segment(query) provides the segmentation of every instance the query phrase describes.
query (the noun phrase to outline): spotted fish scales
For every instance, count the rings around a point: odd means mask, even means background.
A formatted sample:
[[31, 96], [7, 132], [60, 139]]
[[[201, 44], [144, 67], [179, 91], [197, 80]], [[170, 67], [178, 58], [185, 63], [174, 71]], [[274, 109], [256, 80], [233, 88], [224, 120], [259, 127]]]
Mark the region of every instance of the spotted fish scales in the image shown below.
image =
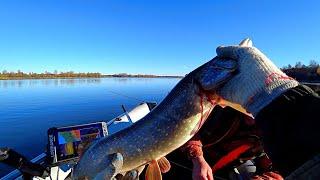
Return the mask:
[[74, 169], [73, 178], [78, 179], [84, 177], [88, 179], [101, 178], [110, 179], [118, 173], [122, 173], [136, 168], [165, 156], [185, 143], [193, 136], [200, 125], [206, 119], [206, 115], [212, 110], [213, 105], [210, 100], [210, 96], [215, 94], [215, 89], [224, 82], [231, 78], [235, 72], [237, 63], [232, 60], [217, 61], [217, 57], [199, 67], [185, 76], [171, 91], [159, 105], [142, 119], [127, 128], [107, 137], [101, 139], [87, 149]]

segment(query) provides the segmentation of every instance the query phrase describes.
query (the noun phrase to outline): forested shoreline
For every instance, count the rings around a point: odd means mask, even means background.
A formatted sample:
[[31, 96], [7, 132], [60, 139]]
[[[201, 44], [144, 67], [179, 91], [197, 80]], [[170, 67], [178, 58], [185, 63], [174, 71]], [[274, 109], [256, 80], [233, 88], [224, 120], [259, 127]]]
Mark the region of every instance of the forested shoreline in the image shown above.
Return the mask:
[[99, 78], [102, 76], [101, 73], [93, 72], [95, 73], [90, 72], [86, 73], [75, 73], [71, 71], [67, 72], [56, 72], [52, 73], [48, 72], [40, 73], [34, 73], [32, 72], [26, 73], [19, 70], [16, 72], [8, 72], [5, 70], [3, 70], [0, 74], [0, 80], [5, 80], [24, 79], [45, 79], [64, 78]]
[[161, 78], [159, 77], [168, 78], [181, 78], [182, 76], [162, 75], [157, 75], [137, 74], [130, 74], [124, 73], [108, 75], [102, 75], [101, 73], [95, 72], [80, 73], [76, 73], [72, 71], [66, 72], [59, 72], [55, 71], [54, 73], [47, 72], [41, 73], [32, 73], [34, 72], [26, 73], [19, 70], [16, 72], [9, 72], [5, 70], [3, 70], [0, 74], [0, 80], [8, 80], [29, 79], [48, 79], [69, 78], [93, 78], [114, 77], [118, 77], [139, 78]]
[[[54, 71], [53, 73], [45, 71], [44, 73], [23, 72], [19, 70], [15, 72], [3, 70], [0, 74], [0, 80], [26, 79], [44, 79], [67, 78], [92, 78], [115, 77], [141, 78], [181, 78], [184, 76], [166, 75], [161, 75], [139, 74], [132, 74], [124, 73], [105, 75], [98, 72], [85, 72], [87, 73], [79, 72], [78, 73], [71, 71], [66, 72], [62, 72]], [[294, 66], [289, 64], [281, 69], [288, 75], [293, 78], [301, 82], [314, 83], [320, 83], [320, 66], [318, 62], [311, 60], [309, 65], [305, 65], [298, 61]]]
[[320, 68], [319, 63], [318, 63], [315, 61], [310, 61], [310, 63], [309, 65], [305, 65], [300, 62], [297, 62], [294, 66], [290, 65], [287, 66], [282, 68], [283, 71], [289, 76], [299, 81], [299, 82], [316, 83], [320, 83]]

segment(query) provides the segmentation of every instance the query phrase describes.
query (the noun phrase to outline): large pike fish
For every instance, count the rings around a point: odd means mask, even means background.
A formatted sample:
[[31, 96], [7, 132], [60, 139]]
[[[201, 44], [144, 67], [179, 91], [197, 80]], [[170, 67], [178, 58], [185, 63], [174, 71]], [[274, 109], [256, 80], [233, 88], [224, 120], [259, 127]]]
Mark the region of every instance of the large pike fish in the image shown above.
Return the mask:
[[125, 172], [147, 164], [154, 165], [153, 169], [159, 168], [158, 163], [153, 163], [179, 147], [188, 141], [194, 135], [204, 122], [214, 106], [211, 97], [215, 95], [215, 89], [233, 76], [237, 67], [236, 61], [232, 60], [217, 61], [216, 57], [188, 74], [178, 83], [158, 106], [143, 118], [131, 126], [114, 134], [101, 139], [92, 145], [87, 149], [74, 169], [73, 178], [78, 179], [112, 179], [116, 174]]

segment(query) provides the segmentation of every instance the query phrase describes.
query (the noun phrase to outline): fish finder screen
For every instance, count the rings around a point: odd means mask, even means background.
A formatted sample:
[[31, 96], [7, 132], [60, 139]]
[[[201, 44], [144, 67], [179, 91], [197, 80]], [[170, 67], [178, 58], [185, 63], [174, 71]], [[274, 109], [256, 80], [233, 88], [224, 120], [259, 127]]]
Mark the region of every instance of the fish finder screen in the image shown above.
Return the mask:
[[71, 129], [71, 128], [60, 131], [57, 132], [57, 138], [58, 142], [57, 149], [57, 159], [58, 161], [65, 160], [71, 158], [77, 157], [82, 154], [85, 149], [88, 148], [91, 143], [96, 140], [102, 137], [103, 136], [103, 132], [102, 131], [101, 126], [93, 127], [95, 126], [91, 126], [87, 127], [83, 127], [78, 129], [76, 128]]

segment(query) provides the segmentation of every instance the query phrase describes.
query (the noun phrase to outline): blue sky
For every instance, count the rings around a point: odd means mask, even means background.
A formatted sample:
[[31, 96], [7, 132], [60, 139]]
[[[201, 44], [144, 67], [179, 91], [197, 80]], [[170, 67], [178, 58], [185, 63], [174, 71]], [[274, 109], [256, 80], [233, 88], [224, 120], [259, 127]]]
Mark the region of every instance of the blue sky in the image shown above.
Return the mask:
[[26, 72], [61, 71], [90, 72], [98, 72], [109, 74], [125, 72], [130, 73], [183, 75], [215, 56], [215, 48], [220, 45], [236, 44], [246, 37], [252, 38], [254, 45], [268, 55], [278, 66], [282, 66], [299, 61], [308, 64], [310, 60], [320, 61], [320, 1], [290, 1], [268, 0], [250, 1], [228, 0], [220, 1], [216, 0], [204, 1], [149, 1], [139, 0], [135, 1], [109, 0], [43, 0], [39, 1], [27, 0], [2, 0], [0, 4], [0, 70], [15, 71], [19, 69]]

